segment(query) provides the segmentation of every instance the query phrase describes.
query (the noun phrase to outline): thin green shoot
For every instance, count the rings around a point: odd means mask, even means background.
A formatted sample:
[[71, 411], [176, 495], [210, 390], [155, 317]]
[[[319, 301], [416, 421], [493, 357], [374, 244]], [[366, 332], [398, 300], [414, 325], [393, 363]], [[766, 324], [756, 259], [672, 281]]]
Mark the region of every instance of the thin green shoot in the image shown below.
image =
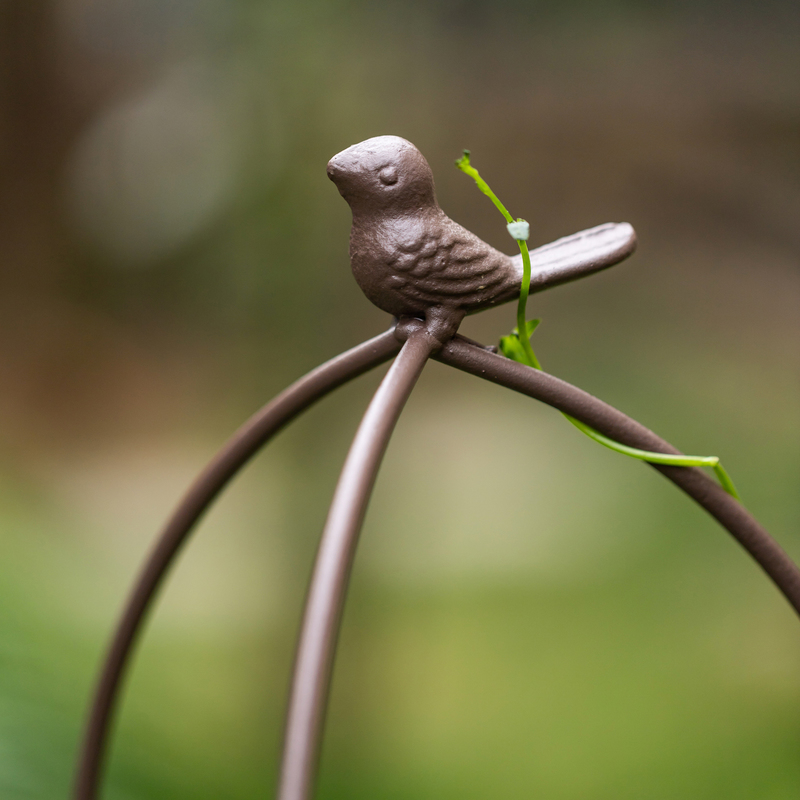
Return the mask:
[[[514, 219], [496, 195], [482, 178], [477, 170], [470, 164], [470, 151], [465, 149], [461, 157], [455, 161], [457, 167], [471, 177], [483, 193], [488, 196], [504, 217], [508, 223], [525, 222], [522, 218]], [[525, 239], [517, 239], [523, 263], [523, 274], [520, 294], [517, 306], [517, 331], [525, 330], [527, 326], [526, 319], [526, 310], [531, 278], [531, 264], [529, 252]], [[530, 337], [531, 330], [529, 334], [525, 336], [516, 335], [529, 364], [538, 369], [542, 369], [532, 348]]]
[[[666, 454], [637, 449], [612, 440], [566, 413], [562, 415], [579, 430], [594, 441], [618, 453], [654, 464], [685, 467], [709, 467], [713, 469], [723, 489], [735, 498], [740, 499], [732, 480], [716, 456], [697, 456]], [[542, 368], [531, 346], [531, 336], [540, 323], [538, 319], [526, 321], [526, 310], [531, 278], [531, 263], [526, 238], [516, 238], [522, 256], [523, 274], [517, 310], [517, 326], [509, 335], [501, 337], [499, 350], [507, 357], [538, 370]], [[464, 150], [461, 158], [456, 161], [456, 166], [472, 178], [480, 190], [490, 198], [509, 224], [509, 232], [513, 235], [515, 220], [470, 162], [470, 151]], [[525, 222], [520, 217], [515, 222]], [[525, 335], [520, 335], [520, 331], [525, 331]]]
[[477, 170], [470, 165], [470, 151], [465, 149], [461, 157], [455, 161], [457, 167], [468, 175], [473, 178], [480, 190], [489, 197], [504, 217], [507, 223], [515, 222], [513, 218], [485, 181], [481, 177]]
[[517, 306], [517, 336], [529, 364], [535, 368], [541, 370], [541, 366], [533, 350], [531, 342], [531, 333], [523, 336], [519, 335], [519, 331], [527, 330], [526, 310], [531, 278], [531, 262], [527, 242], [523, 240], [517, 240], [522, 255], [523, 267], [523, 275], [520, 294]]

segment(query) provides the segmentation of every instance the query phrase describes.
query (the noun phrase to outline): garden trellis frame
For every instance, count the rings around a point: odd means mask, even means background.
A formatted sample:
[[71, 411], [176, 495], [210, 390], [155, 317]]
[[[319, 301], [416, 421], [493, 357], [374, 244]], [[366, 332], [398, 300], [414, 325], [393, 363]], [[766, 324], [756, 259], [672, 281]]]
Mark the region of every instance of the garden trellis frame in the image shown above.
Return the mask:
[[[401, 320], [390, 330], [334, 358], [302, 377], [250, 418], [223, 447], [194, 482], [163, 529], [134, 586], [114, 634], [96, 688], [81, 749], [74, 800], [97, 800], [113, 717], [125, 672], [143, 623], [164, 578], [193, 528], [229, 481], [278, 431], [336, 388], [397, 356], [366, 410], [346, 459], [322, 536], [308, 592], [291, 683], [278, 800], [308, 800], [312, 796], [339, 627], [358, 537], [371, 491], [390, 436], [417, 379], [429, 358], [531, 397], [572, 416], [610, 438], [635, 448], [677, 455], [679, 451], [639, 423], [604, 402], [558, 378], [495, 354], [494, 350], [457, 334], [441, 347], [429, 337], [421, 320]], [[761, 567], [800, 616], [800, 570], [754, 516], [699, 468], [650, 464], [713, 516]]]
[[[158, 590], [190, 532], [228, 482], [283, 427], [336, 388], [394, 358], [366, 411], [346, 458], [322, 534], [307, 594], [291, 682], [277, 800], [310, 800], [313, 793], [338, 634], [359, 535], [378, 470], [396, 422], [429, 358], [544, 402], [617, 443], [649, 453], [679, 456], [678, 450], [639, 423], [579, 388], [456, 333], [465, 313], [479, 310], [522, 294], [511, 260], [447, 218], [436, 203], [430, 166], [411, 143], [397, 137], [377, 137], [340, 153], [328, 163], [328, 173], [355, 212], [350, 254], [356, 279], [371, 301], [396, 317], [390, 330], [330, 360], [291, 385], [246, 422], [210, 462], [175, 509], [139, 575], [114, 634], [96, 688], [79, 757], [74, 800], [97, 800], [114, 711], [134, 646]], [[800, 615], [800, 570], [741, 503], [697, 467], [649, 463], [708, 512], [743, 546]], [[543, 268], [538, 290], [607, 267], [631, 253], [636, 241], [631, 226], [613, 224], [591, 229], [537, 249]], [[406, 203], [389, 226], [375, 215], [394, 202]], [[413, 255], [413, 242], [437, 245], [439, 252], [428, 256], [421, 245]], [[424, 307], [401, 310], [408, 303], [423, 303]]]

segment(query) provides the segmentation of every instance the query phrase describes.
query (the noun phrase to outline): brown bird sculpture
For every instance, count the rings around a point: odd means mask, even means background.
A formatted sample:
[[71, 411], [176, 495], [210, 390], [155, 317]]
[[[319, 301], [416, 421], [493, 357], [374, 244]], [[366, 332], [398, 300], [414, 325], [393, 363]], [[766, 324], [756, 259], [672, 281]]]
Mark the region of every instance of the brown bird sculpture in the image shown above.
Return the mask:
[[[328, 162], [327, 173], [351, 208], [353, 217], [350, 241], [350, 259], [355, 279], [368, 298], [380, 308], [397, 317], [407, 316], [425, 319], [428, 331], [442, 343], [454, 335], [464, 316], [518, 298], [523, 274], [521, 255], [510, 256], [500, 252], [449, 218], [437, 204], [431, 167], [417, 148], [404, 138], [387, 135], [368, 139], [337, 154]], [[628, 223], [608, 223], [568, 236], [530, 251], [532, 271], [530, 292], [535, 292], [588, 275], [618, 263], [634, 251], [637, 237]]]

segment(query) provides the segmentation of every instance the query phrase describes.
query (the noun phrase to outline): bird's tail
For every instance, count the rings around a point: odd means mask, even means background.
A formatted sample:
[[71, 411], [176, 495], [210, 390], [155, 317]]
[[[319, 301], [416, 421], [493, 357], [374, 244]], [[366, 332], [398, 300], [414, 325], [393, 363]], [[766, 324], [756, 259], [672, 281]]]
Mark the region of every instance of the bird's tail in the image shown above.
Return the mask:
[[[633, 227], [627, 223], [607, 223], [562, 238], [531, 251], [531, 293], [536, 292], [589, 275], [619, 263], [634, 252], [637, 240]], [[522, 277], [522, 255], [512, 257], [521, 283]]]

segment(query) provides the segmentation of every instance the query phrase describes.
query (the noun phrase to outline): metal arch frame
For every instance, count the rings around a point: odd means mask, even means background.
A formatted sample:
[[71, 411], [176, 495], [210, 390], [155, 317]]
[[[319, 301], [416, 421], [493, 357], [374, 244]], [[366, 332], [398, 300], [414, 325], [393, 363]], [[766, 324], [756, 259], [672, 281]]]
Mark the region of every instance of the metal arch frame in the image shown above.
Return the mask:
[[[570, 415], [616, 441], [644, 450], [678, 454], [678, 450], [642, 425], [597, 398], [553, 376], [499, 356], [490, 349], [458, 335], [441, 345], [428, 334], [421, 320], [404, 320], [392, 329], [332, 359], [298, 380], [254, 415], [226, 443], [192, 485], [171, 516], [138, 577], [113, 636], [96, 685], [79, 758], [73, 800], [97, 800], [112, 720], [134, 645], [163, 580], [190, 532], [225, 486], [263, 445], [307, 408], [339, 386], [397, 356], [370, 403], [356, 433], [341, 473], [320, 542], [308, 591], [292, 677], [277, 800], [310, 800], [314, 787], [338, 633], [357, 542], [377, 473], [394, 427], [429, 357], [481, 378], [529, 396]], [[800, 616], [800, 569], [755, 518], [737, 501], [699, 469], [650, 464], [713, 516], [745, 548]]]

